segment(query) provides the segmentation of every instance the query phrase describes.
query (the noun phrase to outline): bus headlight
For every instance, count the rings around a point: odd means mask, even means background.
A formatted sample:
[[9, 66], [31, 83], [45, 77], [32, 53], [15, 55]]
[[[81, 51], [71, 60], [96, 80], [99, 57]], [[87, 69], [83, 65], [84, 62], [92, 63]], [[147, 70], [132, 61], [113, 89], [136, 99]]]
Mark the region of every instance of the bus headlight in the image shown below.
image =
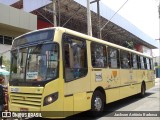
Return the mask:
[[45, 106], [52, 103], [58, 99], [58, 92], [51, 94], [45, 97], [44, 99], [43, 106]]

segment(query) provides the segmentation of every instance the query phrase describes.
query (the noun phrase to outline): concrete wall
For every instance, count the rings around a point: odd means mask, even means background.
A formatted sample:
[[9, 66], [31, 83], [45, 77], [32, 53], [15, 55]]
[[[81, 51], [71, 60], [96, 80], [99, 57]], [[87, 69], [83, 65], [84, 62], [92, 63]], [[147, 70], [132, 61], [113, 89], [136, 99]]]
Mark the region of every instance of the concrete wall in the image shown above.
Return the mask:
[[1, 25], [5, 25], [15, 27], [18, 29], [18, 28], [21, 29], [28, 30], [28, 31], [37, 29], [37, 16], [30, 13], [25, 12], [22, 10], [11, 7], [0, 3], [0, 23]]
[[[22, 10], [14, 8], [10, 6], [5, 5], [0, 3], [0, 35], [12, 37], [16, 37], [20, 35], [30, 31], [32, 30], [36, 30], [37, 28], [37, 16], [30, 13], [25, 12]], [[0, 44], [0, 55], [6, 56], [6, 58], [10, 60], [10, 53], [11, 45]]]

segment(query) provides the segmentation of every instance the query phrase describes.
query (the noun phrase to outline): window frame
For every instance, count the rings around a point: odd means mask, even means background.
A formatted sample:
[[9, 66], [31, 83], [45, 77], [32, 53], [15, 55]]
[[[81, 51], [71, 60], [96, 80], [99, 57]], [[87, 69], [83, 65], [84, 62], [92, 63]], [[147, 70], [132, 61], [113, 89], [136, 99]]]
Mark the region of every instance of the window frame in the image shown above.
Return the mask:
[[149, 58], [150, 68], [150, 70], [153, 70], [154, 68], [153, 63], [153, 59], [151, 58]]
[[0, 35], [0, 44], [5, 45], [12, 45], [13, 39], [14, 38], [10, 36]]
[[[42, 45], [51, 44], [56, 44], [58, 48], [58, 52], [59, 50], [58, 55], [58, 63], [59, 61], [57, 68], [57, 72], [58, 72], [56, 77], [54, 78], [49, 79], [44, 81], [42, 81], [36, 82], [38, 81], [34, 82], [35, 81], [31, 82], [27, 82], [26, 79], [26, 72], [28, 59], [26, 57], [26, 59], [25, 62], [26, 60], [25, 67], [25, 74], [23, 78], [25, 80], [21, 82], [16, 82], [12, 80], [11, 75], [11, 73], [9, 79], [9, 84], [15, 86], [22, 86], [20, 85], [27, 86], [45, 86], [48, 82], [53, 81], [60, 77], [59, 74], [60, 76], [59, 72], [60, 74], [60, 60], [59, 62], [60, 56], [60, 44], [57, 42], [47, 42], [49, 43], [45, 43]], [[24, 47], [21, 47], [20, 45], [19, 49], [27, 48], [27, 57], [29, 53], [28, 52], [30, 51], [28, 51], [30, 47], [34, 47], [38, 44], [36, 43], [37, 44], [28, 45]], [[15, 52], [13, 51], [17, 50], [16, 47], [15, 49], [12, 49], [11, 52]], [[11, 59], [11, 62], [13, 62], [13, 59]], [[11, 67], [12, 69], [12, 64]]]
[[[120, 68], [123, 69], [131, 69], [131, 53], [129, 51], [121, 50], [120, 51]], [[123, 53], [124, 55], [124, 51], [126, 55], [127, 53], [128, 63], [128, 67], [123, 68], [125, 67], [122, 67], [122, 61], [124, 61], [121, 57]], [[129, 54], [129, 59], [128, 57]]]
[[[120, 50], [117, 48], [110, 46], [108, 46], [107, 49], [107, 56], [108, 60], [107, 58], [108, 66], [108, 68], [111, 69], [120, 69]], [[109, 58], [111, 58], [109, 55], [109, 51], [108, 50], [110, 49], [115, 49], [117, 52], [117, 58], [116, 56], [117, 63], [117, 67], [112, 67], [108, 64], [111, 64], [109, 62]], [[111, 57], [114, 59], [116, 58]]]
[[[91, 42], [90, 44], [90, 48], [91, 60], [91, 64], [92, 68], [107, 68], [108, 66], [108, 59], [107, 46], [104, 44], [103, 44], [96, 42]], [[105, 62], [104, 67], [100, 67], [98, 66], [99, 67], [93, 66], [92, 57], [92, 45], [95, 44], [93, 45], [97, 44], [102, 47], [103, 45], [103, 50], [105, 48], [105, 54], [106, 55], [102, 56], [106, 58], [106, 64]], [[103, 51], [103, 52], [104, 52], [104, 51]]]
[[[78, 80], [87, 76], [88, 74], [88, 59], [87, 44], [87, 40], [78, 36], [73, 35], [68, 33], [63, 33], [62, 38], [62, 51], [63, 65], [63, 78], [65, 83], [71, 82], [77, 80]], [[87, 70], [85, 75], [81, 76], [82, 77], [75, 78], [68, 80], [66, 79], [65, 74], [66, 76], [65, 67], [66, 69], [65, 64], [65, 48], [64, 50], [65, 42], [66, 37], [68, 39], [67, 37], [69, 37], [69, 38], [81, 41], [85, 42], [85, 46], [86, 50], [85, 49], [86, 59], [86, 70]]]
[[151, 69], [150, 64], [149, 58], [146, 58], [146, 69], [149, 70]]
[[[139, 69], [139, 56], [137, 54], [133, 53], [131, 53], [131, 68], [134, 69]], [[134, 68], [133, 65], [133, 55], [137, 56], [136, 57], [136, 60], [137, 68]]]
[[[140, 56], [139, 55], [139, 59], [140, 69], [145, 70], [145, 67], [144, 56]], [[143, 63], [144, 68], [142, 68], [142, 63]], [[143, 62], [142, 62], [141, 61], [141, 57], [142, 57]]]

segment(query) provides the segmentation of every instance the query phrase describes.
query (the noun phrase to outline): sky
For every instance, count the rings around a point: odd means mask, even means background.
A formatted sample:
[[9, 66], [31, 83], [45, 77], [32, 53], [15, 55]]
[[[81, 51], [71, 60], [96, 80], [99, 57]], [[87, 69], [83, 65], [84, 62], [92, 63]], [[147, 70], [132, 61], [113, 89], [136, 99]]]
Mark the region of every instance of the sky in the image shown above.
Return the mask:
[[[142, 31], [151, 37], [151, 38], [156, 39], [160, 38], [159, 15], [158, 10], [159, 0], [129, 0], [128, 1], [118, 13], [119, 14], [129, 21]], [[110, 8], [115, 11], [117, 11], [127, 0], [101, 0], [101, 2], [102, 2], [108, 6]], [[154, 56], [158, 56], [159, 55], [158, 50], [154, 50], [153, 53]]]

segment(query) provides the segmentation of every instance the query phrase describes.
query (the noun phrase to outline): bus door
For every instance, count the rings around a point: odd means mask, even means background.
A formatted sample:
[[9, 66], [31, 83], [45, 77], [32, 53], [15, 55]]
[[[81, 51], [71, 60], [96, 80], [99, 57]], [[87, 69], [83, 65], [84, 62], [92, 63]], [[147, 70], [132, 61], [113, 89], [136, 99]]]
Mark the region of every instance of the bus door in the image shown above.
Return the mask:
[[86, 41], [78, 37], [73, 36], [69, 35], [64, 35], [63, 38], [63, 46], [64, 68], [64, 82], [65, 80], [64, 89], [64, 111], [71, 111], [78, 112], [82, 111], [87, 110], [90, 108], [90, 101], [91, 97], [88, 96], [87, 92], [90, 91], [90, 77], [88, 69], [87, 49], [87, 45]]

